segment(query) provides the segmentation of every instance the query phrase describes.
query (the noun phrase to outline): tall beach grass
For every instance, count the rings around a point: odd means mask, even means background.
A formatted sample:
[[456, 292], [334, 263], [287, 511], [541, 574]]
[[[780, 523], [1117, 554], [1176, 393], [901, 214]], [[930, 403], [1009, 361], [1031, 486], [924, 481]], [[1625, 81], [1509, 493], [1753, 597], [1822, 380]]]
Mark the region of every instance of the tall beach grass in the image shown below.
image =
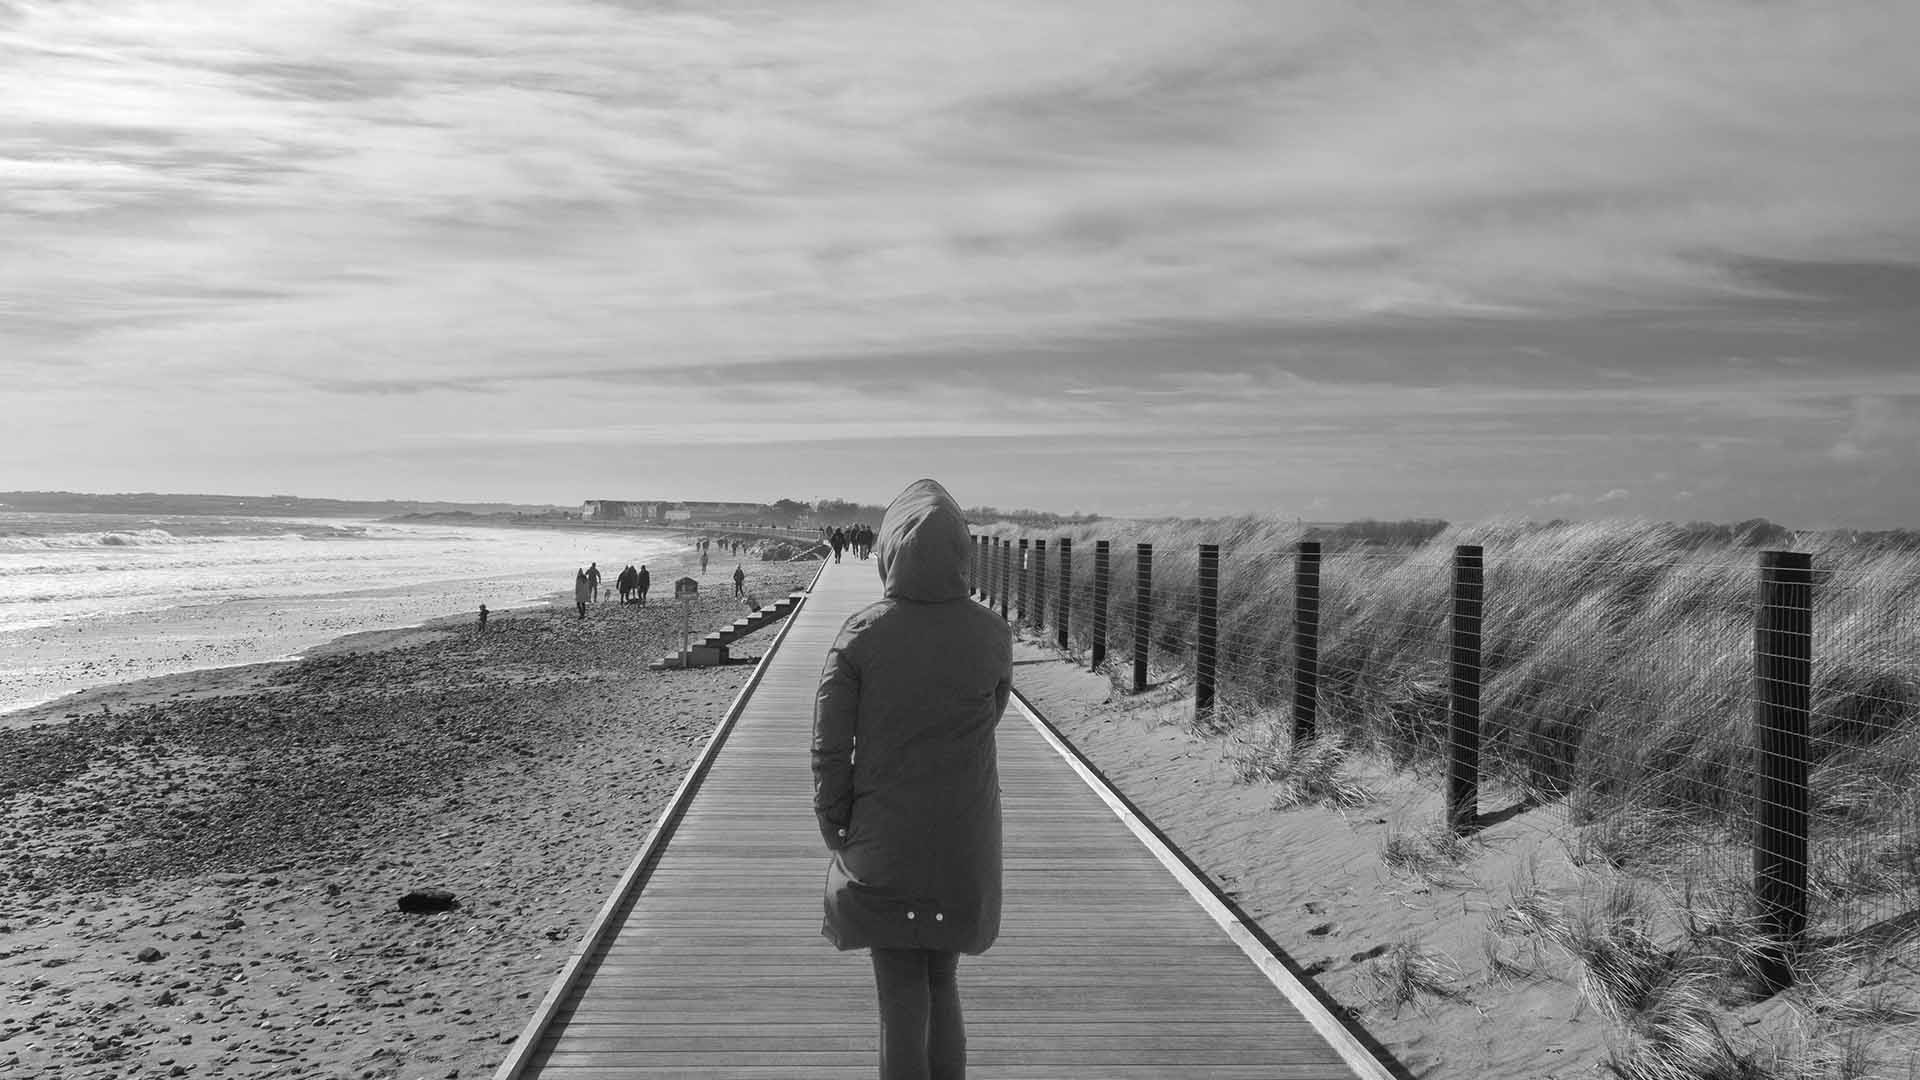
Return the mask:
[[[1714, 530], [1637, 520], [1541, 524], [1505, 520], [1444, 528], [1424, 543], [1396, 546], [1338, 541], [1325, 544], [1320, 580], [1318, 726], [1347, 747], [1373, 751], [1417, 773], [1442, 767], [1448, 716], [1451, 564], [1455, 545], [1476, 543], [1485, 549], [1481, 767], [1488, 782], [1564, 809], [1594, 853], [1615, 862], [1712, 856], [1734, 877], [1750, 832], [1756, 555], [1755, 541], [1813, 552], [1815, 569], [1811, 705], [1812, 881], [1821, 919], [1851, 925], [1913, 911], [1920, 896], [1920, 798], [1913, 791], [1920, 754], [1920, 550], [1769, 529]], [[1073, 540], [1070, 648], [1085, 653], [1092, 624], [1094, 541], [1112, 542], [1107, 663], [1124, 670], [1130, 656], [1136, 543], [1154, 545], [1150, 677], [1163, 685], [1191, 678], [1196, 629], [1198, 545], [1221, 545], [1218, 724], [1274, 718], [1292, 701], [1294, 572], [1301, 525], [1270, 518], [1081, 523], [1039, 533], [1006, 523], [981, 525], [979, 534], [1049, 540], [1047, 636], [1057, 627], [1058, 537]], [[1280, 741], [1264, 739], [1276, 756], [1294, 752]]]

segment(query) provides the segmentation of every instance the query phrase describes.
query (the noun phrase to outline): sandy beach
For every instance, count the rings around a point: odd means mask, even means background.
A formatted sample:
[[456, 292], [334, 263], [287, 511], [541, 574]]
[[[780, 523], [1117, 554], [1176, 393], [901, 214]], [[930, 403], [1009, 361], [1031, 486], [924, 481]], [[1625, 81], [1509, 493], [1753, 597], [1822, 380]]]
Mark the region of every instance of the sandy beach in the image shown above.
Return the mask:
[[[496, 614], [483, 636], [466, 614], [416, 629], [352, 636], [296, 661], [176, 675], [96, 690], [9, 717], [0, 745], [0, 995], [0, 1077], [478, 1077], [493, 1070], [751, 670], [747, 665], [655, 674], [645, 664], [679, 647], [679, 605], [657, 599], [677, 569], [656, 567], [654, 602], [644, 607], [599, 603], [582, 622], [569, 605]], [[750, 590], [765, 603], [807, 583], [817, 564], [747, 563]], [[715, 569], [693, 611], [696, 632], [728, 623], [744, 610]], [[459, 906], [433, 915], [401, 912], [397, 900], [415, 888], [451, 891]], [[758, 656], [774, 630], [737, 645], [736, 655]]]

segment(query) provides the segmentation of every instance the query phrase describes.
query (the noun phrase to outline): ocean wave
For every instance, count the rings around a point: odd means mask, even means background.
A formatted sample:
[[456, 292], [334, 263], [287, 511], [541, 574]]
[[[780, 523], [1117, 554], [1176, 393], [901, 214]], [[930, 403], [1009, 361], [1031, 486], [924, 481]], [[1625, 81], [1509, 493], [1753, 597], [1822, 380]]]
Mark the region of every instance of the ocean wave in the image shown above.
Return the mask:
[[209, 535], [182, 535], [159, 527], [29, 535], [18, 532], [0, 536], [0, 553], [125, 548], [177, 547], [255, 542], [299, 542], [366, 539], [365, 528], [324, 526], [315, 528], [267, 533], [252, 532]]

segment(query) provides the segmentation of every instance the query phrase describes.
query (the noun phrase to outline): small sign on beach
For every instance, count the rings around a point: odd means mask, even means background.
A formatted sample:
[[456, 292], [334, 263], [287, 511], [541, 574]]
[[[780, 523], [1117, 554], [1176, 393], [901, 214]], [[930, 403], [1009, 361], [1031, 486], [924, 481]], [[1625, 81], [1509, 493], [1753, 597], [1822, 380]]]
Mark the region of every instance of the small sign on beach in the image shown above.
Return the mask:
[[675, 583], [675, 594], [676, 598], [697, 594], [699, 587], [698, 581], [691, 576], [678, 578]]

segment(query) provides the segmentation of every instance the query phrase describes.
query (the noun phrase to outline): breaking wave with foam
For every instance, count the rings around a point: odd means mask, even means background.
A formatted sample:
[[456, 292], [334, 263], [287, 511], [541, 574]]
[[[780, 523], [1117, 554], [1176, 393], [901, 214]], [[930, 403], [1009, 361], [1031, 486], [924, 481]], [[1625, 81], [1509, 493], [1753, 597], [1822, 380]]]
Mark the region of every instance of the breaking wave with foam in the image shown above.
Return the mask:
[[[489, 527], [308, 519], [178, 517], [0, 512], [0, 668], [0, 713], [28, 698], [32, 683], [55, 681], [61, 668], [108, 661], [127, 670], [101, 672], [100, 683], [159, 673], [145, 659], [154, 640], [181, 642], [171, 671], [206, 666], [193, 658], [218, 654], [220, 665], [283, 656], [347, 633], [409, 625], [487, 605], [499, 610], [571, 591], [574, 569], [597, 561], [604, 568], [661, 559], [685, 547], [683, 540], [655, 534], [593, 530]], [[125, 647], [107, 657], [100, 651], [108, 641]]]

